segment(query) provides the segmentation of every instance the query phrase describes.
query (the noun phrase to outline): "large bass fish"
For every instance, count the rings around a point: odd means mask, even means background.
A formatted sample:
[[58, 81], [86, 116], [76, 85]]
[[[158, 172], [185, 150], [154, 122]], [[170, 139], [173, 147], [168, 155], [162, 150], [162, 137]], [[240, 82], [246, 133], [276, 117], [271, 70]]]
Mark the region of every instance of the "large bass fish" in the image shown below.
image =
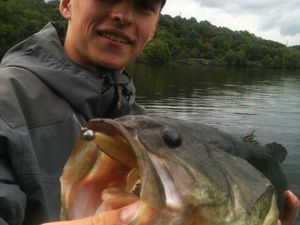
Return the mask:
[[94, 119], [88, 123], [69, 158], [66, 164], [61, 178], [62, 206], [62, 219], [67, 220], [75, 219], [114, 209], [139, 202], [140, 206], [134, 218], [130, 224], [154, 224], [175, 225], [180, 224], [203, 225], [276, 225], [283, 206], [283, 193], [287, 188], [286, 182], [279, 163], [283, 158], [285, 148], [275, 143], [265, 146], [247, 143], [219, 130], [205, 125], [164, 117], [136, 116], [126, 116], [115, 120], [105, 119]]

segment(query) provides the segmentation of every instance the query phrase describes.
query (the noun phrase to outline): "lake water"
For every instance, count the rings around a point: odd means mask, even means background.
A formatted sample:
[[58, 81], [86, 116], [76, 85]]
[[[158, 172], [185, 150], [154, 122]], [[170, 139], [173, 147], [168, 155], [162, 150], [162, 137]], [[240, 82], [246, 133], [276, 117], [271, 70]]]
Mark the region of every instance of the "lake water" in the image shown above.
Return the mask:
[[[128, 69], [134, 80], [137, 91], [137, 101], [146, 107], [150, 114], [166, 115], [187, 120], [204, 123], [241, 137], [254, 131], [259, 142], [263, 144], [275, 141], [284, 145], [288, 150], [288, 156], [282, 165], [288, 181], [290, 189], [300, 197], [300, 71], [288, 71], [255, 69], [243, 69], [205, 68], [182, 66], [151, 67], [144, 65], [132, 65]], [[296, 225], [300, 225], [300, 218], [298, 217]]]

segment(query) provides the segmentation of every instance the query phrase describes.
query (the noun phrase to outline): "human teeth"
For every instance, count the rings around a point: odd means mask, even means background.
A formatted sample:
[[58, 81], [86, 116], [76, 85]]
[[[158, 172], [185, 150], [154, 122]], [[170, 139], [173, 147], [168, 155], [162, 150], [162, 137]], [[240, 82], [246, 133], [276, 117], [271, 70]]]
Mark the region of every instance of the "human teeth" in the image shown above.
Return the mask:
[[102, 36], [104, 37], [112, 40], [115, 41], [127, 44], [129, 42], [124, 38], [115, 34], [105, 33], [103, 33]]

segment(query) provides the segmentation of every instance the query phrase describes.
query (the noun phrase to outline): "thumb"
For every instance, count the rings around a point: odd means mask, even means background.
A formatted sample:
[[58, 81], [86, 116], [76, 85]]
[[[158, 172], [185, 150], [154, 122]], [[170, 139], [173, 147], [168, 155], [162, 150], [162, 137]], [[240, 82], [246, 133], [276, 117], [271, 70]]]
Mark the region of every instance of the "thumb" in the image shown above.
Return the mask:
[[121, 208], [109, 211], [104, 212], [97, 214], [92, 217], [91, 216], [92, 224], [95, 225], [126, 225], [130, 223], [138, 211], [140, 206], [140, 202], [136, 202], [134, 203], [129, 205]]
[[290, 191], [289, 190], [285, 192], [285, 199], [286, 203], [284, 215], [281, 221], [281, 224], [284, 225], [288, 225], [292, 224], [295, 220], [297, 216], [299, 209], [300, 205], [299, 200], [296, 195], [295, 195]]

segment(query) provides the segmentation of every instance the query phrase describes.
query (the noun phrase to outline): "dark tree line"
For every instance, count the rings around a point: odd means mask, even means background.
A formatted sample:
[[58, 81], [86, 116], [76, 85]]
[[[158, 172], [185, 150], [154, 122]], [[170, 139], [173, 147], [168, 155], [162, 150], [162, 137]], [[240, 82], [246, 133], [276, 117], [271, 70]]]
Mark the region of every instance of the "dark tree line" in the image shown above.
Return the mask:
[[45, 24], [51, 20], [56, 20], [61, 18], [58, 12], [58, 8], [59, 0], [51, 0], [45, 3], [44, 0], [1, 0], [0, 3], [0, 59], [3, 55], [10, 47], [34, 33], [44, 26]]
[[299, 51], [300, 51], [300, 45], [296, 45], [291, 48], [293, 48]]
[[170, 61], [184, 59], [203, 59], [213, 65], [231, 66], [238, 67], [262, 67], [277, 68], [300, 69], [300, 46], [288, 47], [277, 42], [262, 39], [246, 31], [231, 31], [230, 29], [222, 27], [217, 27], [206, 21], [197, 22], [195, 18], [186, 19], [178, 16], [174, 17], [167, 15], [163, 15], [160, 21], [160, 25], [155, 39], [148, 46], [145, 52], [139, 60], [151, 63], [164, 63]]
[[[154, 64], [160, 64], [178, 60], [197, 59], [210, 65], [215, 65], [241, 67], [262, 67], [279, 68], [300, 69], [300, 46], [288, 47], [277, 42], [265, 40], [254, 35], [246, 31], [232, 31], [227, 28], [214, 26], [209, 21], [202, 21], [198, 22], [195, 18], [186, 19], [178, 16], [174, 17], [167, 15], [162, 15], [156, 37], [150, 42], [142, 55], [138, 60], [144, 62]], [[62, 19], [58, 11], [59, 0], [52, 0], [48, 1], [40, 0], [0, 0], [0, 58], [13, 45], [39, 30], [49, 21]]]

